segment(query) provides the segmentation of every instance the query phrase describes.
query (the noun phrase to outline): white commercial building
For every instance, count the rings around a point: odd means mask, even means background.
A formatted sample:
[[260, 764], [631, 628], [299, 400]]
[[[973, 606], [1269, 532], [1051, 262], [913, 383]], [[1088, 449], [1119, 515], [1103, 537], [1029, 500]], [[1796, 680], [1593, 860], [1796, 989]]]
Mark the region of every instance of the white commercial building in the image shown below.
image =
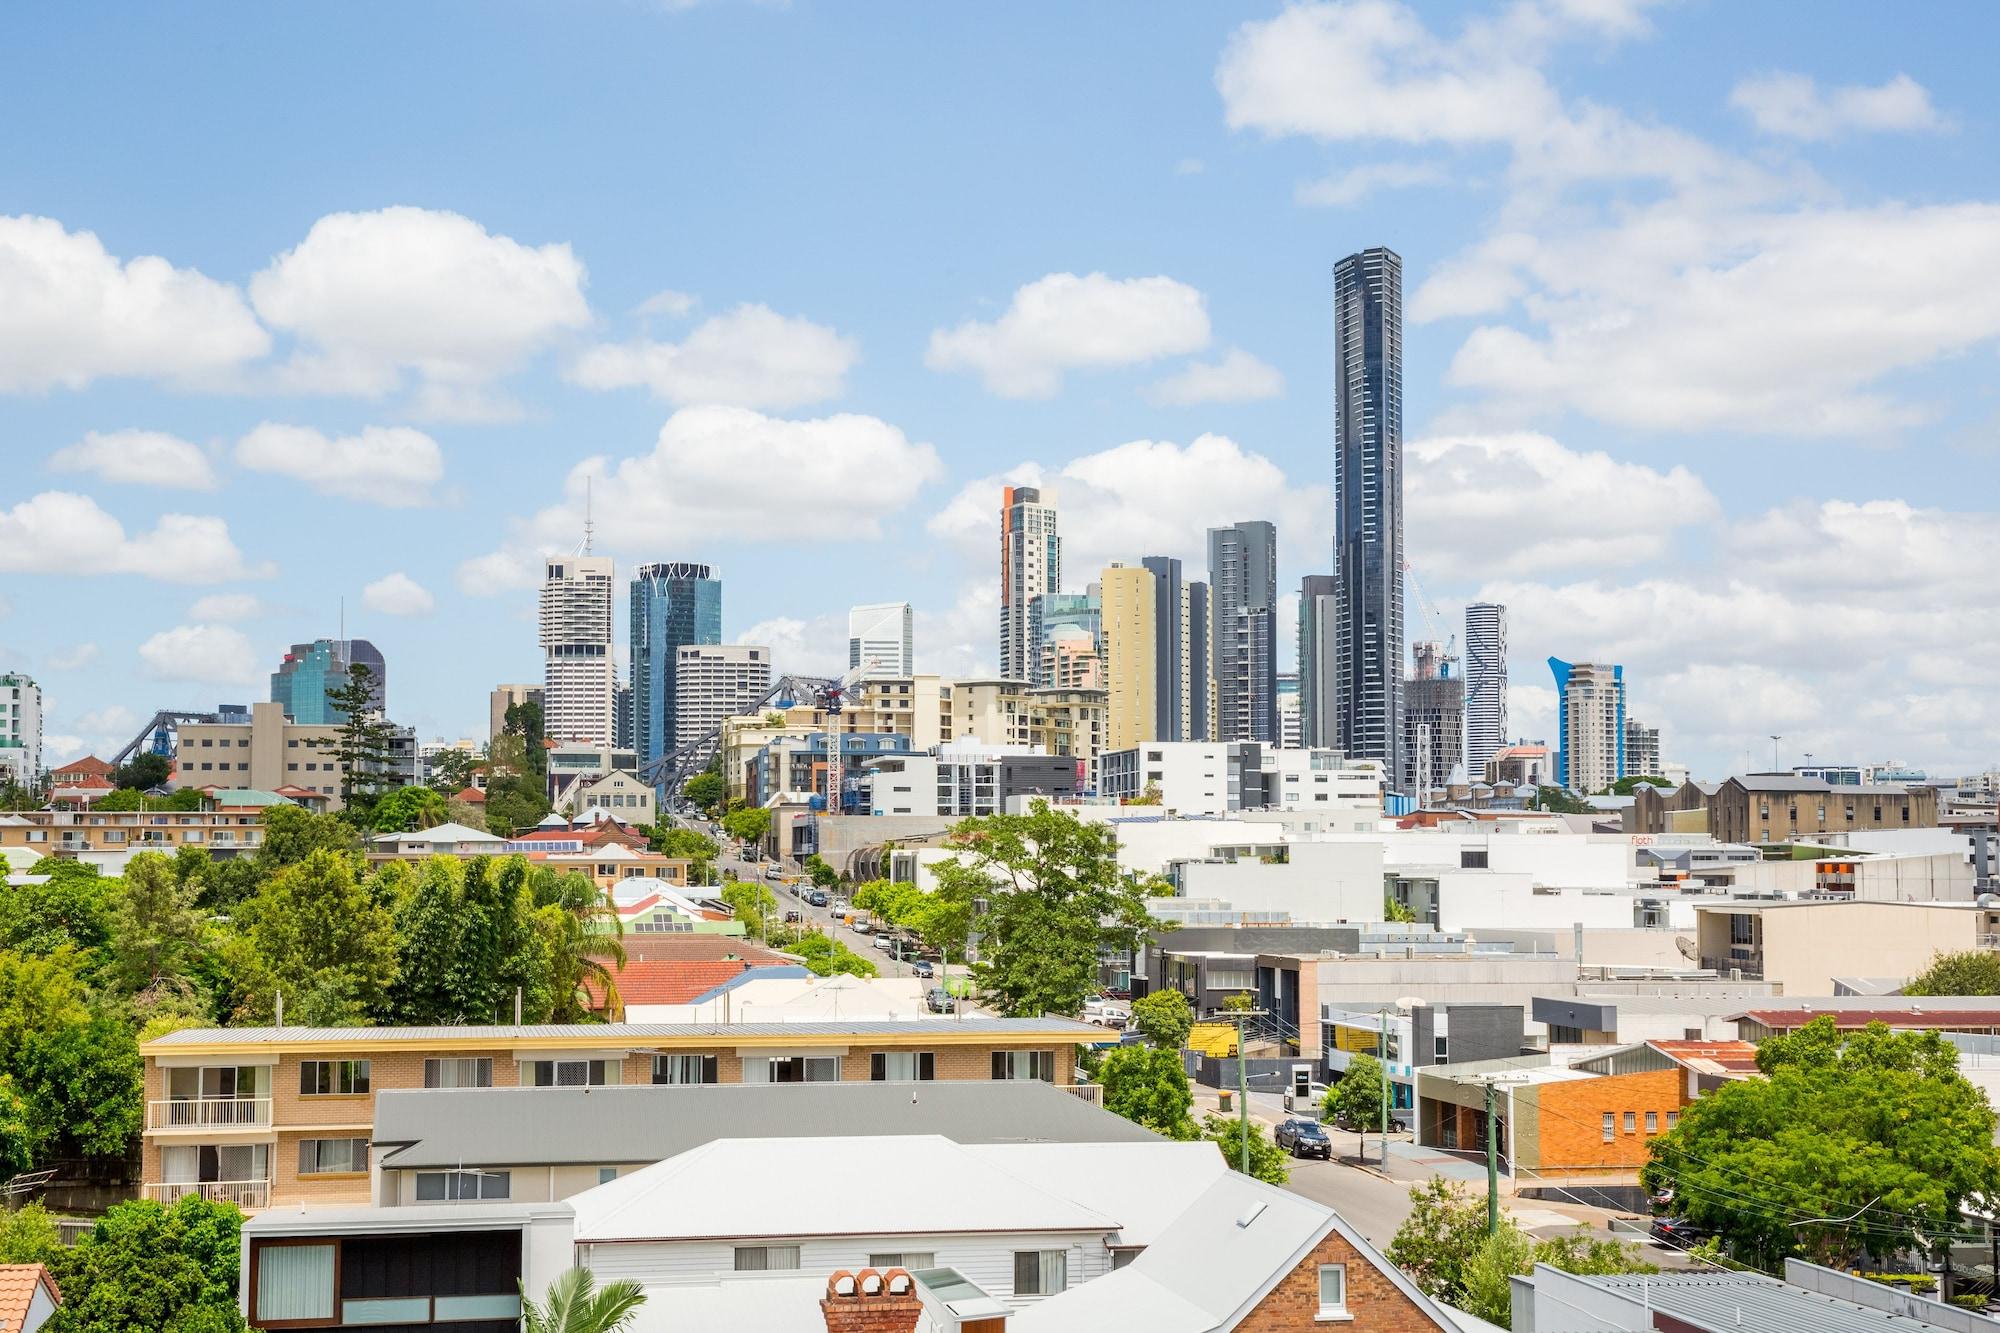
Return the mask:
[[913, 614], [910, 602], [859, 605], [850, 610], [848, 624], [850, 669], [861, 669], [861, 679], [904, 678], [914, 674], [913, 633]]
[[1058, 518], [1054, 495], [1035, 487], [1011, 486], [1004, 489], [1001, 514], [1002, 578], [1000, 602], [1000, 675], [1009, 680], [1026, 682], [1035, 680], [1041, 654], [1029, 613], [1036, 598], [1059, 590], [1061, 574]]
[[1151, 742], [1101, 755], [1101, 791], [1107, 797], [1128, 800], [1157, 797], [1160, 808], [1184, 815], [1220, 815], [1252, 810], [1331, 810], [1346, 807], [1365, 814], [1371, 826], [1381, 812], [1382, 770], [1376, 762], [1348, 760], [1339, 751], [1323, 749], [1285, 749], [1256, 742]]
[[612, 616], [614, 561], [609, 557], [577, 555], [547, 557], [540, 599], [540, 640], [546, 657], [543, 693], [544, 733], [549, 739], [610, 744], [614, 741], [615, 668], [612, 653]]
[[32, 678], [18, 673], [0, 674], [0, 786], [10, 782], [26, 787], [38, 786], [44, 765], [42, 749], [42, 700], [40, 688]]
[[1465, 684], [1465, 769], [1474, 781], [1484, 780], [1486, 762], [1508, 743], [1507, 691], [1507, 608], [1496, 603], [1474, 603], [1466, 607], [1464, 658]]
[[687, 645], [674, 652], [674, 744], [689, 746], [722, 725], [722, 719], [753, 711], [771, 692], [771, 649], [758, 645], [734, 643], [700, 643]]

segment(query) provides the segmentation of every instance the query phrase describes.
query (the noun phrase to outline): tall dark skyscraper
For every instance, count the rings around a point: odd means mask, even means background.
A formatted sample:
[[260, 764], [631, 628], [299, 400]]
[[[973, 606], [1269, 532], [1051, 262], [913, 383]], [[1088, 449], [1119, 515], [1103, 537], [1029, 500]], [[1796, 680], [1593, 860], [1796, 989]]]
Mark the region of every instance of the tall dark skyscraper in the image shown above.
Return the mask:
[[674, 750], [677, 724], [675, 689], [677, 650], [683, 646], [720, 644], [722, 585], [705, 563], [673, 562], [640, 565], [630, 586], [630, 689], [632, 697], [632, 741], [641, 767]]
[[1309, 748], [1337, 748], [1341, 746], [1336, 668], [1338, 617], [1338, 581], [1333, 575], [1305, 575], [1301, 582], [1297, 652], [1300, 706], [1300, 745]]
[[1208, 530], [1215, 699], [1214, 738], [1223, 741], [1277, 741], [1276, 658], [1273, 625], [1277, 604], [1275, 526], [1266, 521], [1248, 521]]
[[1340, 745], [1350, 757], [1382, 761], [1386, 782], [1400, 782], [1405, 771], [1402, 684], [1405, 654], [1403, 597], [1402, 292], [1401, 258], [1392, 251], [1378, 246], [1344, 258], [1334, 269], [1338, 385], [1335, 466], [1336, 512], [1335, 555], [1338, 596], [1335, 678]]
[[1187, 705], [1188, 724], [1185, 740], [1204, 741], [1212, 738], [1213, 643], [1210, 586], [1201, 580], [1186, 583], [1188, 610], [1186, 626], [1188, 667], [1187, 682]]
[[1164, 741], [1183, 741], [1191, 738], [1186, 734], [1189, 685], [1186, 669], [1186, 599], [1181, 560], [1172, 557], [1150, 556], [1142, 558], [1141, 566], [1154, 576], [1155, 610], [1155, 692], [1156, 714], [1153, 738]]

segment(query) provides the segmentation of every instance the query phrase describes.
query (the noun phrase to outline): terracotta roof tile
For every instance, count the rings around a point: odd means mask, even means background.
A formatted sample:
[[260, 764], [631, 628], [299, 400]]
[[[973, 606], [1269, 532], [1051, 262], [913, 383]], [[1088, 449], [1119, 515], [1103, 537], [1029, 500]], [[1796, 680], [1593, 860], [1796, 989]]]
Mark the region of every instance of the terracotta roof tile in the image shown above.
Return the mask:
[[[758, 966], [771, 966], [773, 962], [742, 959], [720, 959], [689, 961], [629, 959], [617, 974], [617, 989], [624, 1005], [666, 1005], [690, 1003], [746, 971]], [[602, 998], [593, 987], [588, 987], [593, 1007], [600, 1005]]]
[[60, 1292], [53, 1277], [42, 1264], [6, 1264], [0, 1266], [0, 1328], [10, 1332], [23, 1328], [37, 1287], [44, 1285], [54, 1301], [60, 1303]]

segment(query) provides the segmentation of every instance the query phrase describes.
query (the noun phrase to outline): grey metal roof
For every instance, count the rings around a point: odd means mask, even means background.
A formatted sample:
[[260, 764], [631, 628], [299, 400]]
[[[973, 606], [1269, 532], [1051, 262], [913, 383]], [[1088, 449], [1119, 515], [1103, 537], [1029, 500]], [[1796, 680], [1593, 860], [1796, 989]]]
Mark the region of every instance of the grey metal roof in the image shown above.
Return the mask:
[[1666, 1313], [1722, 1333], [1801, 1333], [1802, 1329], [1820, 1333], [1951, 1333], [1947, 1327], [1915, 1318], [1857, 1306], [1764, 1275], [1735, 1272], [1692, 1272], [1651, 1275], [1593, 1276], [1585, 1280], [1633, 1299], [1643, 1296], [1653, 1311]]
[[720, 1138], [788, 1138], [800, 1136], [939, 1135], [962, 1144], [1158, 1142], [1157, 1135], [1047, 1083], [1024, 1080], [904, 1083], [726, 1084], [683, 1086], [632, 1085], [585, 1088], [386, 1090], [376, 1096], [373, 1137], [378, 1145], [409, 1143], [408, 1147], [383, 1149], [382, 1166], [399, 1169], [468, 1164], [489, 1167], [661, 1161]]
[[807, 1038], [906, 1034], [921, 1030], [977, 1032], [996, 1036], [1074, 1034], [1079, 1041], [1100, 1042], [1106, 1036], [1103, 1028], [1064, 1018], [955, 1017], [939, 1015], [898, 1020], [712, 1024], [437, 1025], [432, 1026], [187, 1028], [146, 1042], [147, 1048], [220, 1044], [343, 1044], [357, 1042], [418, 1042], [444, 1046], [463, 1041], [590, 1039], [606, 1047], [664, 1039], [710, 1038], [726, 1043], [728, 1039], [785, 1036]]

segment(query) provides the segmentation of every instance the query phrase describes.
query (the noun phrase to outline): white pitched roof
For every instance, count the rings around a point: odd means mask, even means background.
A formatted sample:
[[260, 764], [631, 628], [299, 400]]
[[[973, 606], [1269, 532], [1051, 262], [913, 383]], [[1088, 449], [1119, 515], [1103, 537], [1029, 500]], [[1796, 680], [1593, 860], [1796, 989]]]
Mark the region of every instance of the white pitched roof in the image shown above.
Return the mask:
[[1122, 1224], [1113, 1245], [1149, 1245], [1203, 1195], [1229, 1168], [1213, 1143], [1164, 1141], [1120, 1145], [1110, 1153], [1099, 1143], [1034, 1143], [971, 1145], [968, 1150], [1031, 1184], [1079, 1201], [1116, 1218]]
[[382, 843], [424, 842], [429, 843], [501, 843], [506, 840], [483, 830], [474, 829], [458, 823], [449, 822], [426, 829], [378, 835], [372, 841]]
[[[1120, 1222], [1017, 1178], [940, 1135], [769, 1140], [720, 1139], [573, 1197], [578, 1243], [731, 1237], [878, 1236], [972, 1232], [1112, 1232]], [[896, 1187], [884, 1188], [883, 1163], [893, 1162]]]

